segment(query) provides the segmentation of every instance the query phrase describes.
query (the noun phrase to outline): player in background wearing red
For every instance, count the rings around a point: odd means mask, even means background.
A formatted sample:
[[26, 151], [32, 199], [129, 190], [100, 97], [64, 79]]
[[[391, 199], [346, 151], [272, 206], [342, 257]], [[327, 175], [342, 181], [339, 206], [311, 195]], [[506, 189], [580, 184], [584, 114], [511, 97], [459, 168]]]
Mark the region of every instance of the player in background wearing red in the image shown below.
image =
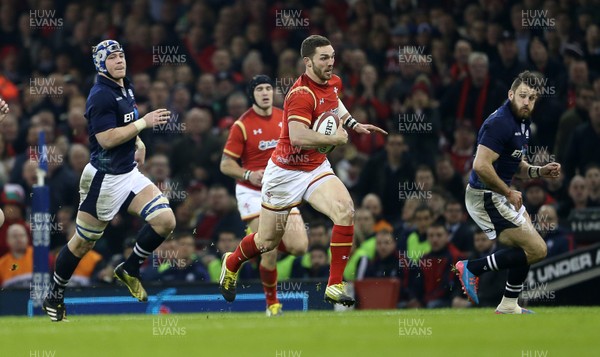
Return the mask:
[[[264, 172], [262, 191], [262, 204], [258, 232], [246, 236], [235, 251], [224, 254], [220, 282], [220, 291], [227, 301], [235, 301], [237, 274], [242, 263], [262, 253], [270, 251], [278, 247], [284, 233], [290, 210], [305, 201], [331, 219], [334, 224], [331, 241], [331, 265], [328, 285], [325, 291], [325, 299], [330, 302], [350, 306], [356, 301], [347, 294], [342, 275], [350, 254], [354, 228], [353, 224], [354, 206], [348, 190], [333, 172], [325, 154], [319, 152], [317, 148], [346, 144], [349, 134], [342, 128], [343, 124], [359, 133], [367, 134], [373, 131], [387, 132], [371, 124], [359, 124], [351, 116], [338, 98], [342, 85], [340, 78], [333, 74], [334, 50], [329, 40], [323, 36], [313, 35], [303, 40], [301, 52], [306, 69], [294, 84], [285, 99], [281, 136]], [[340, 126], [334, 135], [323, 135], [311, 129], [314, 123], [323, 112], [335, 112], [340, 119]]]
[[[273, 87], [271, 79], [265, 75], [257, 75], [252, 80], [248, 88], [248, 92], [252, 105], [232, 126], [224, 149], [220, 168], [223, 173], [233, 178], [237, 179], [236, 194], [238, 209], [242, 218], [247, 224], [251, 232], [258, 232], [259, 218], [261, 210], [261, 190], [263, 174], [268, 161], [277, 144], [282, 125], [283, 110], [273, 107]], [[267, 316], [276, 316], [282, 314], [282, 306], [277, 297], [277, 249], [262, 254], [259, 269], [261, 279], [267, 302]], [[308, 245], [308, 240], [304, 223], [298, 208], [292, 208], [279, 249], [295, 255], [301, 255], [305, 253]]]

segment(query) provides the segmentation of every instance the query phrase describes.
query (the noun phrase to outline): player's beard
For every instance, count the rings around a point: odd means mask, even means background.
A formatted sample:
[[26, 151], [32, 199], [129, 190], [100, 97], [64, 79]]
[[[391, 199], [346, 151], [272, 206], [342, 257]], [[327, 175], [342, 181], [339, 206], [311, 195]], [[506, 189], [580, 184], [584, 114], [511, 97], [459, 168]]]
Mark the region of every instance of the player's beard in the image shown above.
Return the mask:
[[[330, 74], [326, 74], [325, 70], [322, 70], [316, 67], [313, 61], [313, 70], [315, 74], [319, 79], [323, 81], [328, 81], [330, 78], [331, 80], [332, 71]], [[330, 70], [334, 69], [332, 67], [330, 68], [325, 68], [327, 69], [332, 69]]]
[[510, 107], [511, 111], [516, 118], [523, 120], [528, 119], [531, 117], [532, 111], [533, 110], [528, 107], [527, 109], [529, 110], [525, 111], [521, 110], [524, 108], [519, 109], [514, 101], [510, 101]]

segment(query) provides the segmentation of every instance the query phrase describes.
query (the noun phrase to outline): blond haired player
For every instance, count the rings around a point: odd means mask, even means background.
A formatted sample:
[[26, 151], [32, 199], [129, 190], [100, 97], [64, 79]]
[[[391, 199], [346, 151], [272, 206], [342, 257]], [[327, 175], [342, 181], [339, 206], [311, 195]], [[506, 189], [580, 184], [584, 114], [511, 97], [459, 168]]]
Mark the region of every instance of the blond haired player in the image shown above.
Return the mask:
[[[275, 249], [279, 244], [284, 234], [290, 210], [305, 201], [317, 210], [328, 216], [334, 223], [331, 240], [331, 265], [329, 279], [324, 298], [329, 302], [350, 306], [356, 302], [347, 294], [342, 277], [351, 250], [354, 228], [353, 224], [354, 206], [348, 190], [333, 172], [325, 154], [320, 153], [316, 148], [345, 144], [348, 139], [347, 133], [342, 127], [342, 123], [359, 133], [369, 133], [373, 131], [386, 132], [372, 125], [357, 123], [349, 114], [337, 96], [343, 86], [340, 78], [333, 74], [334, 50], [329, 40], [323, 36], [311, 35], [302, 42], [301, 51], [306, 70], [293, 85], [285, 99], [282, 128], [280, 138], [264, 172], [262, 191], [262, 204], [258, 232], [246, 236], [235, 251], [224, 255], [220, 281], [220, 291], [227, 301], [235, 301], [237, 273], [242, 263], [262, 253]], [[327, 111], [337, 113], [340, 118], [340, 126], [334, 135], [323, 135], [311, 129], [318, 116]]]
[[[220, 168], [223, 173], [237, 180], [236, 191], [239, 212], [251, 231], [257, 232], [259, 224], [259, 217], [261, 210], [261, 189], [264, 170], [270, 157], [277, 144], [282, 125], [283, 110], [273, 107], [273, 88], [271, 79], [265, 75], [257, 75], [252, 80], [248, 88], [248, 94], [252, 103], [252, 107], [242, 114], [232, 127], [224, 149]], [[282, 304], [278, 301], [276, 288], [277, 280], [277, 250], [273, 250], [262, 255], [259, 270], [267, 304], [266, 316], [276, 316], [282, 314]], [[298, 209], [294, 207], [288, 220], [285, 233], [280, 244], [280, 250], [296, 255], [304, 254], [307, 248], [308, 240], [303, 220]]]

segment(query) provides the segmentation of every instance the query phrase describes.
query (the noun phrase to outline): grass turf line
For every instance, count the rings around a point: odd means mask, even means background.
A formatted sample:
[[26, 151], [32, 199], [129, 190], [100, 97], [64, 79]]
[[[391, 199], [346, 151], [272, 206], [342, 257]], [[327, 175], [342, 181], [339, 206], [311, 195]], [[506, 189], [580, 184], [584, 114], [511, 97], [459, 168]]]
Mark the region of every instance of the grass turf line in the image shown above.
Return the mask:
[[173, 356], [279, 356], [283, 357], [334, 356], [504, 356], [559, 356], [596, 356], [600, 343], [597, 336], [600, 308], [561, 307], [557, 308], [537, 308], [535, 315], [494, 315], [493, 309], [361, 311], [339, 313], [327, 311], [287, 312], [282, 318], [268, 318], [262, 313], [230, 313], [143, 315], [95, 315], [69, 316], [70, 322], [51, 323], [47, 317], [0, 317], [0, 356]]

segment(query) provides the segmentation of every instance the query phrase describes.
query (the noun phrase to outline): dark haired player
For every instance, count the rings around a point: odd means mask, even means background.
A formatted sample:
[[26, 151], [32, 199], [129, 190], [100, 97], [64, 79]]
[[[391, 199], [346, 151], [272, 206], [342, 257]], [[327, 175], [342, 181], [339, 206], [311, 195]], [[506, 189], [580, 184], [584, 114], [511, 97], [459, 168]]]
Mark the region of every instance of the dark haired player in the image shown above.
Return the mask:
[[144, 261], [164, 240], [175, 228], [175, 218], [168, 201], [157, 187], [137, 169], [137, 165], [144, 163], [145, 147], [138, 135], [142, 130], [166, 123], [171, 113], [165, 109], [158, 109], [139, 118], [132, 86], [126, 76], [126, 63], [123, 49], [117, 41], [106, 40], [93, 47], [93, 60], [98, 75], [87, 99], [85, 116], [89, 122], [90, 148], [90, 161], [83, 171], [80, 182], [80, 203], [76, 220], [76, 230], [74, 236], [58, 254], [50, 290], [43, 303], [43, 308], [52, 321], [61, 321], [67, 316], [64, 301], [64, 291], [81, 258], [94, 246], [96, 241], [101, 238], [106, 227], [122, 207], [127, 207], [129, 212], [141, 217], [147, 222], [138, 233], [136, 244], [129, 258], [115, 269], [114, 276], [126, 285], [132, 295], [140, 301], [147, 301], [147, 294], [139, 281], [139, 269]]
[[[353, 202], [345, 186], [334, 174], [325, 154], [319, 152], [316, 148], [344, 144], [348, 141], [347, 132], [341, 127], [342, 123], [360, 133], [375, 131], [386, 132], [370, 124], [359, 124], [352, 118], [339, 99], [338, 94], [342, 89], [341, 79], [333, 74], [334, 50], [329, 40], [323, 36], [313, 35], [303, 40], [301, 52], [306, 69], [291, 88], [284, 101], [283, 125], [277, 145], [265, 169], [262, 188], [262, 204], [258, 232], [246, 236], [234, 252], [224, 254], [220, 282], [221, 293], [227, 301], [235, 300], [237, 273], [242, 263], [262, 253], [275, 249], [279, 244], [284, 234], [290, 210], [305, 201], [317, 210], [329, 217], [334, 223], [331, 240], [331, 265], [328, 285], [325, 291], [325, 299], [330, 302], [351, 306], [356, 302], [347, 292], [341, 277], [351, 252], [353, 236]], [[318, 133], [311, 129], [317, 118], [326, 111], [336, 112], [340, 119], [340, 127], [334, 135], [329, 136]]]
[[541, 81], [537, 74], [525, 70], [514, 80], [508, 93], [508, 100], [486, 119], [478, 134], [478, 146], [465, 198], [468, 213], [490, 239], [498, 239], [500, 243], [510, 247], [480, 259], [459, 261], [456, 265], [457, 272], [466, 294], [474, 303], [478, 303], [477, 290], [478, 276], [488, 271], [509, 270], [504, 296], [496, 310], [497, 314], [513, 314], [532, 313], [518, 305], [517, 300], [527, 276], [530, 265], [543, 259], [547, 253], [546, 244], [533, 226], [522, 202], [522, 193], [509, 187], [513, 176], [523, 179], [534, 178], [555, 178], [560, 175], [561, 165], [553, 162], [541, 167], [528, 164], [522, 159], [526, 153], [530, 132], [530, 119], [538, 94], [538, 85]]
[[[277, 144], [282, 125], [283, 110], [273, 107], [273, 87], [271, 78], [265, 75], [257, 75], [251, 81], [248, 87], [248, 95], [253, 105], [232, 125], [223, 153], [221, 164], [221, 171], [225, 174], [238, 180], [236, 187], [236, 195], [239, 211], [242, 218], [247, 224], [250, 232], [257, 232], [259, 223], [259, 217], [261, 210], [261, 189], [264, 170]], [[261, 279], [267, 302], [266, 316], [279, 316], [282, 312], [282, 306], [277, 297], [277, 249], [272, 251], [262, 254], [259, 269]], [[294, 207], [290, 213], [285, 232], [280, 245], [280, 249], [295, 255], [301, 255], [305, 253], [308, 245], [308, 239], [304, 223], [298, 209]]]

